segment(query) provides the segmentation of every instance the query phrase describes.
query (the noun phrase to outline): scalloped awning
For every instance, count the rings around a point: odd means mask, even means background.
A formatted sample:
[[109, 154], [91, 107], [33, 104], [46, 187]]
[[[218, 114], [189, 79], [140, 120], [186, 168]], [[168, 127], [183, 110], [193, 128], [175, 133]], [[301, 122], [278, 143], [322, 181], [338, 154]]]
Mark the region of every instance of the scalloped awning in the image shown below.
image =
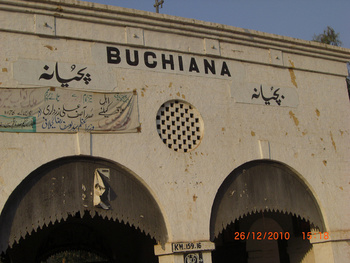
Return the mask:
[[[17, 187], [8, 200], [0, 216], [0, 252], [4, 251], [22, 238], [36, 230], [56, 221], [66, 220], [69, 215], [75, 215], [78, 211], [82, 214], [88, 210], [93, 217], [96, 213], [105, 218], [116, 220], [140, 229], [160, 243], [165, 243], [167, 239], [167, 230], [163, 216], [157, 203], [146, 187], [129, 172], [113, 163], [100, 159], [85, 157], [72, 157], [61, 159], [45, 165], [39, 168], [31, 174]], [[104, 180], [108, 196], [101, 196], [108, 204], [109, 210], [93, 204], [94, 190], [94, 177], [96, 170], [102, 168], [106, 172]]]
[[278, 211], [299, 216], [312, 224], [321, 231], [325, 229], [322, 215], [315, 199], [309, 189], [300, 179], [296, 173], [284, 165], [271, 162], [252, 162], [238, 168], [229, 175], [220, 188], [216, 196], [212, 210], [210, 230], [212, 241], [229, 224], [245, 216], [254, 212], [267, 211]]

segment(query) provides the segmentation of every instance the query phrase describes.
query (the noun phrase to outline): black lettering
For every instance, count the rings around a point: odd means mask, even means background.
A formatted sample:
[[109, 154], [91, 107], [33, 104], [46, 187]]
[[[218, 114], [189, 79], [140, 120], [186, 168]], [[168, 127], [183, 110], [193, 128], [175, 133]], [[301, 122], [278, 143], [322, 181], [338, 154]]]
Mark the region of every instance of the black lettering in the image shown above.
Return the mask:
[[138, 51], [136, 50], [134, 50], [134, 61], [131, 61], [130, 54], [130, 50], [128, 49], [126, 49], [126, 59], [127, 63], [131, 66], [137, 66], [139, 64], [139, 60]]
[[119, 64], [121, 62], [120, 53], [119, 49], [114, 47], [107, 47], [107, 62], [111, 64]]
[[215, 75], [216, 73], [215, 67], [215, 63], [214, 60], [211, 60], [211, 64], [206, 60], [208, 59], [204, 59], [205, 74], [208, 74], [209, 71], [208, 70], [212, 71], [210, 72]]
[[156, 59], [156, 54], [152, 52], [146, 52], [144, 53], [144, 57], [145, 65], [149, 68], [155, 68], [157, 65], [157, 61], [153, 61], [151, 64], [149, 61], [149, 57], [153, 57], [152, 58]]
[[183, 65], [183, 61], [182, 56], [178, 56], [179, 66], [179, 70], [182, 71], [184, 70]]
[[224, 60], [222, 67], [221, 74], [222, 76], [227, 75], [229, 76], [227, 77], [231, 77], [231, 75], [227, 65], [225, 61]]
[[196, 71], [198, 73], [200, 73], [199, 69], [196, 62], [195, 58], [192, 57], [190, 63], [189, 72]]
[[171, 65], [171, 70], [174, 70], [174, 64], [173, 55], [169, 55], [169, 59], [166, 59], [165, 54], [162, 54], [162, 63], [163, 69], [166, 69], [166, 65], [169, 64]]
[[175, 251], [179, 250], [179, 244], [173, 244], [173, 251]]

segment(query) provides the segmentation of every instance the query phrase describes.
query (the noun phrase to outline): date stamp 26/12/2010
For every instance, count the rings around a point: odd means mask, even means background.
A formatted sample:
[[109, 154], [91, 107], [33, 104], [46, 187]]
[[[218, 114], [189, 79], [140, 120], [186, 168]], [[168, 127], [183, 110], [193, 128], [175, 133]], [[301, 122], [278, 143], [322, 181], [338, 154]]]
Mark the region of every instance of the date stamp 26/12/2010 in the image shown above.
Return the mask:
[[[234, 235], [234, 239], [237, 240], [250, 240], [248, 239], [255, 240], [288, 240], [292, 237], [291, 236], [289, 232], [235, 232]], [[315, 238], [316, 239], [320, 239], [327, 240], [330, 238], [328, 232], [302, 232], [302, 237], [305, 241], [305, 239], [311, 240]]]

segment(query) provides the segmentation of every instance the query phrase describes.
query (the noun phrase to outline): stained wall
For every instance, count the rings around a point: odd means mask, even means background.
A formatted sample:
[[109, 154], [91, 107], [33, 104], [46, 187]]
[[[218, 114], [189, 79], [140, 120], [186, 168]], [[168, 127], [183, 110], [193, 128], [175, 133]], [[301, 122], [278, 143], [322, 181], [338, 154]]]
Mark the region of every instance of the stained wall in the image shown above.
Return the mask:
[[[217, 191], [227, 176], [238, 167], [250, 161], [266, 159], [284, 164], [294, 170], [309, 188], [317, 201], [322, 213], [330, 240], [316, 240], [315, 247], [327, 247], [316, 251], [328, 251], [325, 257], [315, 257], [317, 262], [344, 262], [349, 258], [350, 214], [348, 207], [350, 200], [349, 157], [349, 100], [345, 80], [347, 73], [346, 63], [350, 57], [350, 50], [342, 48], [195, 20], [70, 0], [41, 2], [16, 0], [0, 2], [0, 88], [54, 87], [58, 90], [68, 83], [67, 89], [105, 93], [112, 92], [129, 92], [137, 94], [138, 130], [129, 132], [91, 132], [83, 129], [36, 132], [37, 133], [1, 131], [0, 164], [0, 208], [4, 206], [9, 196], [27, 175], [45, 163], [67, 156], [86, 155], [108, 159], [132, 171], [147, 187], [158, 202], [166, 221], [168, 230], [168, 243], [200, 241], [210, 242], [210, 214]], [[179, 101], [193, 106], [200, 118], [201, 127], [197, 145], [186, 152], [176, 151], [160, 138], [161, 129], [157, 125], [157, 115], [163, 104], [170, 100]], [[77, 71], [86, 68], [81, 74], [90, 74], [91, 79], [86, 85]], [[51, 79], [40, 78], [44, 73], [55, 74]], [[7, 97], [1, 97], [1, 105], [9, 104]], [[174, 255], [163, 256], [166, 263]]]

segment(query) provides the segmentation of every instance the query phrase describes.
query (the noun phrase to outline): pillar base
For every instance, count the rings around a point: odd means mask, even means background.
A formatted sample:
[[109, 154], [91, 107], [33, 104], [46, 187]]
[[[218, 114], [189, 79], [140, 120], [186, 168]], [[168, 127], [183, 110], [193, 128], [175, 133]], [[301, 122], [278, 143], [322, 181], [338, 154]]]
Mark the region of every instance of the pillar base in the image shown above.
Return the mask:
[[155, 251], [155, 255], [158, 256], [159, 263], [190, 263], [194, 262], [199, 263], [211, 263], [211, 251], [215, 249], [215, 244], [209, 241], [199, 241], [195, 242], [181, 242], [167, 243], [164, 245], [156, 245], [154, 249]]

